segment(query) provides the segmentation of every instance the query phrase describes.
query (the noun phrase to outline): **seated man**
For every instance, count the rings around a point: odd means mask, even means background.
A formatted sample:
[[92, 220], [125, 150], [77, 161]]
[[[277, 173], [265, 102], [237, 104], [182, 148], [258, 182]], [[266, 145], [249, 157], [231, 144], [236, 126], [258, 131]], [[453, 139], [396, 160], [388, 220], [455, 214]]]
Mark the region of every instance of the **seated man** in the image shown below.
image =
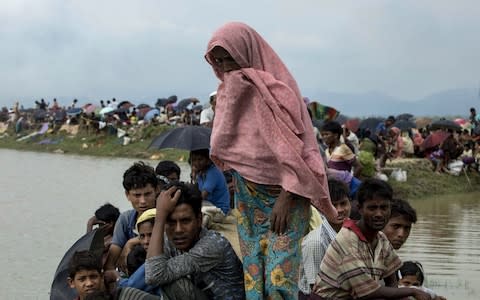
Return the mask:
[[309, 233], [302, 241], [302, 263], [300, 267], [300, 279], [298, 284], [299, 288], [299, 299], [306, 299], [311, 291], [311, 287], [314, 285], [316, 277], [320, 270], [320, 265], [327, 249], [332, 240], [334, 240], [336, 235], [342, 227], [344, 220], [348, 219], [350, 215], [351, 207], [348, 187], [341, 181], [334, 179], [329, 179], [328, 183], [331, 201], [338, 214], [337, 218], [330, 220], [323, 216], [321, 217], [322, 221], [321, 225], [317, 228]]
[[130, 249], [135, 245], [140, 243], [134, 231], [137, 220], [142, 213], [147, 210], [155, 207], [155, 202], [158, 191], [158, 180], [153, 168], [141, 162], [137, 162], [124, 173], [123, 180], [123, 185], [127, 199], [132, 205], [133, 209], [123, 212], [118, 219], [115, 225], [112, 241], [109, 251], [108, 258], [104, 269], [111, 270], [118, 266], [122, 271], [126, 272], [126, 257]]
[[[169, 299], [245, 299], [242, 264], [227, 239], [218, 233], [202, 228], [201, 199], [201, 194], [195, 187], [186, 185], [182, 183], [176, 183], [161, 192], [157, 202], [155, 222], [147, 253], [147, 259], [145, 264], [146, 278], [146, 283], [155, 286], [159, 285]], [[164, 232], [166, 236], [164, 241]]]
[[[390, 216], [390, 205], [392, 198], [392, 189], [386, 182], [376, 179], [368, 179], [362, 183], [357, 194], [359, 206], [359, 212], [361, 217], [359, 221], [346, 220], [342, 228], [328, 248], [322, 261], [316, 283], [313, 290], [319, 299], [399, 299], [412, 296], [416, 299], [431, 299], [429, 295], [421, 290], [410, 288], [398, 288], [395, 272], [401, 266], [401, 262], [387, 238], [381, 231], [385, 226]], [[379, 281], [383, 279], [386, 286], [382, 286]]]
[[92, 252], [90, 251], [79, 251], [75, 252], [69, 264], [69, 275], [67, 280], [70, 287], [76, 289], [78, 296], [76, 299], [80, 300], [84, 300], [87, 295], [94, 292], [103, 290], [102, 280], [103, 282], [102, 266], [101, 259]]

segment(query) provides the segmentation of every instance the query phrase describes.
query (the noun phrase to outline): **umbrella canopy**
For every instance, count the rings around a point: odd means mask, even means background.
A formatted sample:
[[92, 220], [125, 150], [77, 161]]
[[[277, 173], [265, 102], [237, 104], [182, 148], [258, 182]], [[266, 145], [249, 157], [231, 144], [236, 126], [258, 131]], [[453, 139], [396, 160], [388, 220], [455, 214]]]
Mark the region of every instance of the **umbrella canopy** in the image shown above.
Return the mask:
[[185, 98], [187, 99], [183, 99], [176, 105], [175, 110], [178, 112], [182, 112], [191, 104], [195, 104], [199, 102], [200, 101], [196, 98]]
[[468, 121], [462, 118], [455, 118], [457, 119], [453, 120], [455, 123], [463, 127]]
[[393, 126], [398, 128], [402, 131], [407, 131], [413, 128], [416, 128], [416, 124], [412, 121], [400, 119], [401, 120], [396, 121]]
[[75, 116], [78, 115], [83, 112], [83, 109], [81, 108], [71, 108], [66, 111], [67, 115], [71, 116]]
[[370, 131], [374, 132], [379, 123], [384, 121], [384, 119], [383, 118], [379, 118], [371, 117], [372, 118], [367, 118], [361, 121], [359, 127], [361, 129], [370, 129]]
[[120, 108], [128, 109], [133, 106], [135, 105], [128, 101], [123, 101], [121, 102], [117, 105], [117, 108], [121, 109]]
[[348, 117], [342, 114], [340, 114], [333, 120], [335, 121], [342, 125], [343, 125], [348, 121]]
[[340, 113], [339, 111], [332, 107], [326, 106], [314, 101], [315, 102], [310, 102], [307, 107], [309, 108], [312, 114], [312, 117], [317, 120], [330, 121], [335, 120], [338, 116]]
[[345, 127], [349, 129], [351, 131], [355, 133], [359, 130], [360, 122], [360, 120], [358, 119], [350, 119], [345, 122]]
[[177, 149], [181, 149], [191, 151], [203, 149], [208, 149], [210, 146], [210, 141], [211, 129], [206, 127], [200, 126], [188, 126], [184, 127], [178, 127], [168, 131], [155, 138], [150, 145], [149, 148], [161, 149], [172, 148]]
[[98, 108], [93, 104], [88, 104], [83, 107], [83, 109], [84, 113], [89, 114], [90, 114], [96, 110], [94, 109]]
[[137, 106], [137, 116], [141, 119], [145, 118], [144, 117], [148, 112], [149, 111], [153, 109], [150, 107], [146, 107], [138, 108]]
[[459, 125], [453, 121], [443, 119], [445, 120], [442, 120], [436, 121], [432, 123], [430, 128], [433, 130], [439, 129], [443, 129], [448, 130], [458, 131], [462, 129], [460, 125]]
[[143, 103], [136, 106], [137, 109], [151, 108], [150, 105]]
[[409, 121], [413, 119], [415, 117], [412, 114], [408, 113], [402, 113], [404, 114], [399, 114], [396, 118], [396, 120], [404, 120]]
[[100, 116], [101, 115], [103, 115], [108, 113], [114, 110], [114, 108], [110, 107], [105, 107], [103, 108], [99, 111]]
[[161, 98], [157, 99], [155, 106], [160, 107], [164, 107], [169, 104], [176, 103], [178, 98], [177, 97], [176, 95], [173, 95], [167, 98]]
[[149, 121], [155, 117], [155, 115], [160, 115], [160, 111], [159, 110], [155, 108], [150, 110], [145, 114], [143, 119], [146, 121]]
[[433, 132], [428, 136], [425, 139], [420, 146], [420, 149], [423, 150], [435, 147], [436, 146], [441, 144], [449, 135], [449, 133], [445, 131], [441, 130], [436, 130], [438, 131]]
[[104, 239], [106, 227], [96, 229], [91, 232], [84, 235], [73, 244], [67, 251], [57, 267], [51, 287], [50, 296], [50, 300], [54, 300], [75, 299], [77, 296], [75, 289], [70, 288], [67, 282], [68, 275], [69, 263], [75, 252], [79, 251], [90, 250], [100, 257], [102, 256], [104, 248]]

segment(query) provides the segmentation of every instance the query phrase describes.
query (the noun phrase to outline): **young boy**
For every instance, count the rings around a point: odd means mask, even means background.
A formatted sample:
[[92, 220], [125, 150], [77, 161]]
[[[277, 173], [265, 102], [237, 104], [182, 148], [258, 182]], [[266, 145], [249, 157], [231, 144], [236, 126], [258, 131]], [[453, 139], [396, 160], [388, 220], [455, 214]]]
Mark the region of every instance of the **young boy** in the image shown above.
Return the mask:
[[336, 219], [328, 219], [322, 215], [322, 222], [320, 226], [308, 234], [302, 241], [302, 262], [300, 269], [300, 279], [298, 284], [299, 288], [299, 299], [307, 299], [315, 282], [316, 277], [320, 270], [320, 265], [328, 247], [342, 227], [344, 220], [348, 219], [351, 210], [351, 206], [348, 187], [341, 181], [334, 179], [329, 179], [328, 184], [331, 201], [336, 210], [338, 215]]
[[221, 209], [226, 216], [230, 210], [230, 202], [227, 184], [223, 174], [213, 163], [210, 159], [208, 149], [202, 149], [200, 150], [192, 151], [190, 155], [192, 167], [196, 172], [196, 179], [200, 192], [201, 190], [202, 199], [211, 203], [215, 206]]
[[122, 213], [116, 223], [107, 261], [105, 265], [105, 270], [113, 270], [117, 265], [122, 271], [126, 271], [126, 257], [130, 249], [135, 245], [140, 243], [134, 231], [137, 220], [142, 213], [147, 210], [155, 207], [155, 202], [158, 191], [158, 180], [153, 168], [141, 162], [137, 162], [124, 173], [123, 180], [123, 185], [125, 190], [125, 194], [129, 202], [131, 202], [133, 209], [127, 211]]
[[[328, 248], [323, 259], [313, 292], [321, 299], [398, 299], [412, 296], [416, 299], [431, 299], [429, 295], [421, 290], [410, 288], [398, 289], [395, 271], [401, 266], [401, 262], [389, 241], [381, 231], [387, 223], [390, 216], [390, 204], [392, 200], [392, 189], [386, 182], [376, 179], [368, 179], [361, 184], [357, 195], [361, 217], [359, 221], [346, 220], [342, 228]], [[379, 281], [383, 279], [386, 286], [381, 285]]]
[[79, 251], [74, 253], [69, 265], [69, 276], [67, 280], [70, 287], [76, 289], [78, 296], [76, 299], [80, 300], [84, 300], [87, 294], [103, 290], [103, 279], [101, 259], [95, 255], [90, 251]]
[[392, 245], [395, 250], [399, 250], [409, 237], [412, 226], [412, 224], [416, 223], [417, 219], [416, 211], [413, 208], [407, 201], [400, 199], [393, 199], [391, 206], [391, 215], [389, 220], [386, 226], [382, 230]]

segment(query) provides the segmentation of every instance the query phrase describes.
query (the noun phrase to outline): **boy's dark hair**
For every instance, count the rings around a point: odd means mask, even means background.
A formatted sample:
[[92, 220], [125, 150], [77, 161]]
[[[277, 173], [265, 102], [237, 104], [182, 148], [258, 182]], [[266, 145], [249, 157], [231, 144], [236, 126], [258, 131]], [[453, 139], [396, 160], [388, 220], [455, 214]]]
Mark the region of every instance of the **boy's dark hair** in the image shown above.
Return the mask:
[[98, 208], [95, 212], [95, 216], [97, 220], [99, 220], [103, 221], [107, 223], [115, 223], [119, 217], [120, 216], [120, 212], [118, 208], [109, 203], [107, 203]]
[[208, 149], [201, 149], [197, 150], [191, 151], [190, 158], [192, 154], [194, 154], [202, 156], [207, 158], [210, 159], [210, 150]]
[[96, 255], [93, 252], [87, 250], [79, 251], [75, 252], [70, 260], [69, 265], [69, 278], [74, 279], [76, 273], [82, 270], [96, 270], [100, 275], [102, 272], [102, 262], [100, 257]]
[[133, 189], [143, 188], [150, 184], [156, 189], [158, 185], [158, 180], [156, 176], [155, 170], [150, 166], [141, 161], [140, 161], [133, 164], [130, 168], [126, 170], [123, 176], [123, 186], [126, 191], [129, 191]]
[[165, 160], [159, 162], [155, 169], [155, 173], [158, 175], [167, 176], [173, 173], [175, 173], [180, 177], [181, 170], [180, 168], [175, 162], [167, 160]]
[[421, 287], [422, 286], [424, 281], [424, 274], [423, 267], [420, 262], [412, 261], [405, 261], [402, 266], [399, 270], [399, 272], [402, 277], [410, 275], [413, 275], [417, 277], [420, 282]]
[[345, 183], [336, 179], [331, 178], [329, 179], [328, 180], [328, 186], [330, 194], [331, 202], [335, 202], [343, 200], [345, 197], [350, 200], [350, 195], [349, 197], [350, 192], [349, 189]]
[[415, 209], [406, 201], [402, 199], [394, 199], [391, 203], [391, 218], [394, 217], [401, 216], [405, 217], [408, 221], [412, 223], [416, 223], [417, 219], [417, 215]]
[[329, 121], [325, 123], [324, 123], [320, 131], [327, 131], [331, 132], [335, 134], [339, 137], [343, 134], [343, 129], [339, 123], [335, 121]]
[[127, 256], [126, 265], [127, 263], [127, 270], [130, 277], [141, 265], [145, 263], [147, 253], [146, 252], [142, 245], [138, 244], [134, 246], [134, 247], [129, 253]]
[[393, 191], [390, 185], [386, 182], [378, 179], [370, 178], [362, 182], [357, 192], [357, 199], [360, 206], [362, 206], [365, 201], [372, 199], [376, 197], [391, 201], [393, 196]]
[[186, 204], [191, 206], [194, 213], [197, 216], [201, 215], [202, 199], [201, 193], [196, 185], [186, 183], [182, 182], [176, 182], [168, 185], [163, 188], [164, 190], [168, 190], [170, 187], [175, 186], [181, 190], [181, 194], [176, 204], [177, 207], [182, 204]]

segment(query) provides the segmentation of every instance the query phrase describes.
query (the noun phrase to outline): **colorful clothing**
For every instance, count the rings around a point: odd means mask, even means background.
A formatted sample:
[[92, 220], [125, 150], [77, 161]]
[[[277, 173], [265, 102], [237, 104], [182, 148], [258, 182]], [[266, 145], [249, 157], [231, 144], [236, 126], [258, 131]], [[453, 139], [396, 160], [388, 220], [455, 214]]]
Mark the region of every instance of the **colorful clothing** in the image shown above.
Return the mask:
[[344, 143], [342, 143], [334, 148], [331, 154], [329, 149], [326, 150], [327, 160], [328, 158], [328, 167], [334, 169], [338, 170], [351, 171], [354, 162], [356, 158], [355, 155], [349, 147]]
[[300, 270], [300, 279], [298, 285], [301, 292], [306, 295], [311, 293], [310, 285], [315, 284], [316, 277], [320, 270], [320, 266], [327, 249], [331, 242], [334, 240], [337, 233], [331, 226], [326, 218], [322, 216], [322, 224], [316, 229], [310, 232], [302, 241], [302, 262]]
[[286, 299], [296, 299], [298, 292], [298, 273], [301, 261], [301, 241], [308, 229], [308, 220], [310, 216], [310, 208], [308, 200], [298, 197], [294, 200], [296, 204], [289, 212], [290, 220], [286, 234], [278, 235], [270, 231], [270, 217], [272, 209], [281, 189], [279, 186], [271, 186], [256, 184], [248, 181], [241, 177], [237, 172], [233, 172], [235, 183], [235, 197], [240, 215], [238, 219], [238, 227], [240, 246], [242, 254], [246, 295], [247, 299]]
[[401, 266], [401, 262], [389, 241], [382, 232], [378, 232], [377, 236], [378, 242], [374, 250], [369, 243], [353, 220], [346, 220], [342, 228], [328, 248], [320, 267], [320, 272], [313, 290], [313, 292], [323, 298], [335, 300], [338, 299], [357, 299], [368, 295], [377, 290], [381, 286], [379, 281], [391, 275]]
[[[336, 211], [330, 200], [324, 165], [320, 156], [311, 120], [295, 79], [272, 48], [254, 29], [245, 24], [237, 22], [230, 22], [218, 29], [209, 41], [205, 58], [210, 64], [221, 83], [218, 88], [215, 115], [211, 138], [211, 159], [223, 170], [234, 169], [243, 177], [255, 183], [280, 186], [286, 191], [309, 199], [312, 205], [330, 217], [336, 217]], [[213, 50], [216, 46], [226, 50], [241, 69], [226, 72], [219, 66], [213, 55]]]

